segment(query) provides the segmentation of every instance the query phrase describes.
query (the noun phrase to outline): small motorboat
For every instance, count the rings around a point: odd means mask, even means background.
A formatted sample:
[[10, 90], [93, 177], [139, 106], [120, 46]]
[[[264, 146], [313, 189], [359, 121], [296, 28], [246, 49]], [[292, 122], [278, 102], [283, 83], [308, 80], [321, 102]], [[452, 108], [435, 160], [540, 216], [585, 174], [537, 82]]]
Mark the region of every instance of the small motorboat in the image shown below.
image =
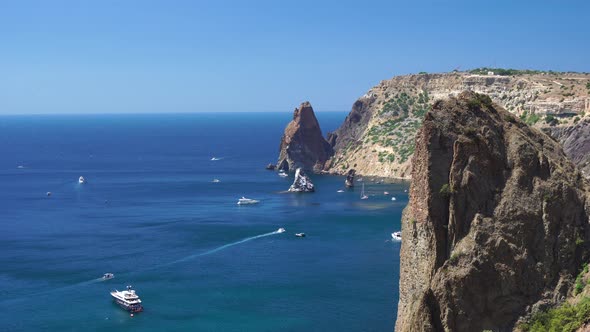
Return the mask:
[[384, 195], [389, 195], [389, 192], [388, 191], [384, 191]]
[[305, 237], [306, 236], [305, 233], [295, 233], [295, 236], [298, 237]]
[[250, 199], [248, 198], [243, 197], [239, 199], [237, 203], [239, 205], [245, 205], [256, 204], [260, 202], [259, 200]]
[[112, 273], [105, 273], [102, 278], [102, 280], [107, 280], [112, 279], [114, 278], [114, 274]]
[[17, 166], [18, 169], [22, 169], [26, 168], [22, 165]]
[[346, 192], [343, 190], [341, 189], [336, 192], [341, 193]]
[[51, 196], [52, 194], [52, 192], [48, 192], [47, 191], [46, 196]]
[[213, 157], [209, 160], [214, 161], [218, 161], [222, 158], [214, 157]]
[[80, 183], [78, 184], [82, 184], [86, 183], [86, 181], [84, 177], [82, 176], [80, 176], [78, 182]]
[[396, 201], [396, 197], [392, 197], [391, 200], [392, 201]]
[[287, 177], [288, 175], [287, 173], [282, 170], [280, 171], [279, 171], [278, 175], [281, 177]]
[[392, 239], [397, 241], [401, 241], [402, 239], [401, 233], [402, 232], [399, 231], [391, 233]]
[[284, 228], [280, 228], [275, 232], [280, 233], [284, 233], [286, 230]]
[[365, 193], [364, 188], [364, 181], [363, 183], [361, 193], [360, 199], [363, 200], [365, 200], [369, 198]]
[[216, 183], [222, 182], [218, 179], [212, 179], [214, 180], [211, 182]]

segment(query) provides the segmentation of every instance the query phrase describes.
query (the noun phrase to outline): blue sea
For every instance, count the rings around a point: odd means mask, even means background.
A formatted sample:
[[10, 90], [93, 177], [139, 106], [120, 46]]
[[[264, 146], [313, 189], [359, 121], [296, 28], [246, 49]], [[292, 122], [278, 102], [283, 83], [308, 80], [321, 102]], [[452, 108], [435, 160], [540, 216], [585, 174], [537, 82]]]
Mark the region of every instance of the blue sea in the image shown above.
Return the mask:
[[[276, 161], [280, 139], [291, 113], [202, 113], [196, 114], [124, 115], [41, 115], [0, 117], [0, 331], [392, 331], [397, 311], [400, 243], [391, 241], [390, 233], [400, 229], [401, 212], [407, 201], [407, 182], [377, 184], [365, 179], [369, 200], [359, 200], [359, 188], [342, 193], [344, 177], [312, 175], [317, 191], [311, 194], [285, 194], [293, 177], [283, 178], [263, 167]], [[109, 291], [123, 288], [132, 284], [142, 299], [145, 311], [132, 317], [112, 302]], [[317, 113], [324, 133], [336, 129], [344, 120], [346, 113]], [[237, 200], [241, 195], [262, 201], [256, 206], [237, 206]], [[104, 281], [97, 279], [107, 272], [115, 273], [115, 279]], [[78, 176], [84, 176], [88, 183], [78, 184]], [[306, 238], [294, 237], [296, 232], [305, 232]], [[281, 234], [274, 232], [282, 226], [287, 230]], [[396, 201], [382, 192], [389, 191]]]

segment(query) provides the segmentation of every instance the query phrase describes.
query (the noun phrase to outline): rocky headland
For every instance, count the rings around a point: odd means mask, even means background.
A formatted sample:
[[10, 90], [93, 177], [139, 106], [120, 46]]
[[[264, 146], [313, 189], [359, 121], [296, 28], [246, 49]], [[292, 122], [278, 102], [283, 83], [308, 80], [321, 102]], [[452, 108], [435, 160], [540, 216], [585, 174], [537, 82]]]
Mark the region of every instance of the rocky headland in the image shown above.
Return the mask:
[[434, 103], [432, 110], [427, 112], [416, 137], [415, 151], [412, 158], [410, 200], [402, 219], [402, 241], [400, 271], [400, 295], [396, 331], [509, 331], [516, 329], [528, 330], [527, 322], [552, 307], [559, 305], [575, 294], [576, 276], [587, 259], [590, 240], [589, 217], [589, 186], [582, 174], [567, 157], [559, 143], [496, 104], [487, 96], [469, 91]]
[[324, 170], [337, 174], [344, 175], [353, 167], [359, 175], [407, 179], [411, 177], [412, 156], [414, 152], [414, 139], [426, 113], [437, 99], [458, 95], [463, 91], [468, 90], [489, 95], [492, 100], [531, 126], [539, 128], [550, 128], [549, 132], [562, 144], [570, 144], [573, 148], [566, 148], [566, 154], [577, 163], [587, 163], [587, 151], [590, 138], [586, 131], [577, 131], [584, 120], [590, 120], [590, 74], [525, 71], [496, 71], [480, 69], [467, 72], [458, 72], [435, 74], [420, 74], [399, 76], [383, 81], [368, 91], [353, 104], [352, 109], [342, 125], [334, 133], [329, 133], [327, 139], [334, 150], [334, 155], [325, 165]]

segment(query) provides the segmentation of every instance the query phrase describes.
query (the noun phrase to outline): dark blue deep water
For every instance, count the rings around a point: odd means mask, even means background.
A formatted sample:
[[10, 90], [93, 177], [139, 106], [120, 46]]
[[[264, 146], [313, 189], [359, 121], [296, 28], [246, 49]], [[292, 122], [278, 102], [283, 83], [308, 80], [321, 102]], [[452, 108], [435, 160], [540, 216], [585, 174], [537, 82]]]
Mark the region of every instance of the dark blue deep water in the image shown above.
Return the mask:
[[[282, 178], [264, 169], [265, 164], [276, 161], [281, 134], [291, 115], [287, 113], [148, 115], [0, 116], [0, 330], [17, 331], [392, 331], [397, 311], [400, 243], [390, 241], [390, 233], [400, 228], [401, 211], [407, 202], [406, 183], [375, 184], [367, 181], [368, 200], [359, 200], [359, 189], [339, 194], [344, 178], [333, 176], [312, 176], [318, 192], [311, 194], [284, 194], [293, 178]], [[145, 311], [132, 317], [113, 303], [108, 291], [122, 288], [131, 283], [143, 300]], [[317, 115], [324, 132], [335, 129], [344, 120], [345, 113], [321, 113]], [[240, 195], [262, 200], [258, 206], [237, 206]], [[115, 273], [115, 279], [101, 282], [96, 279], [106, 272]], [[77, 183], [81, 174], [89, 181], [82, 186]], [[306, 232], [307, 238], [295, 238], [294, 232]], [[394, 201], [382, 194], [386, 190], [398, 199]], [[288, 231], [282, 234], [271, 233], [281, 227]], [[213, 156], [222, 158], [211, 162]]]

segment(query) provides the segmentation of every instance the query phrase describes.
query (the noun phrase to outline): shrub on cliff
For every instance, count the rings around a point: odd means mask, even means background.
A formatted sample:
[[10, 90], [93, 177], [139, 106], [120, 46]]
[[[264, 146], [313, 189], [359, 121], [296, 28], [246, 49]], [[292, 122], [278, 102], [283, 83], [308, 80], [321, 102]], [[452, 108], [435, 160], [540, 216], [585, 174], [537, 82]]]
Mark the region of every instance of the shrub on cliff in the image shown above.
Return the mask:
[[521, 330], [527, 332], [544, 332], [548, 331], [563, 332], [573, 332], [579, 329], [587, 321], [590, 316], [590, 297], [584, 297], [577, 304], [573, 305], [566, 303], [559, 307], [545, 312], [541, 312], [534, 315], [530, 322], [519, 326]]

